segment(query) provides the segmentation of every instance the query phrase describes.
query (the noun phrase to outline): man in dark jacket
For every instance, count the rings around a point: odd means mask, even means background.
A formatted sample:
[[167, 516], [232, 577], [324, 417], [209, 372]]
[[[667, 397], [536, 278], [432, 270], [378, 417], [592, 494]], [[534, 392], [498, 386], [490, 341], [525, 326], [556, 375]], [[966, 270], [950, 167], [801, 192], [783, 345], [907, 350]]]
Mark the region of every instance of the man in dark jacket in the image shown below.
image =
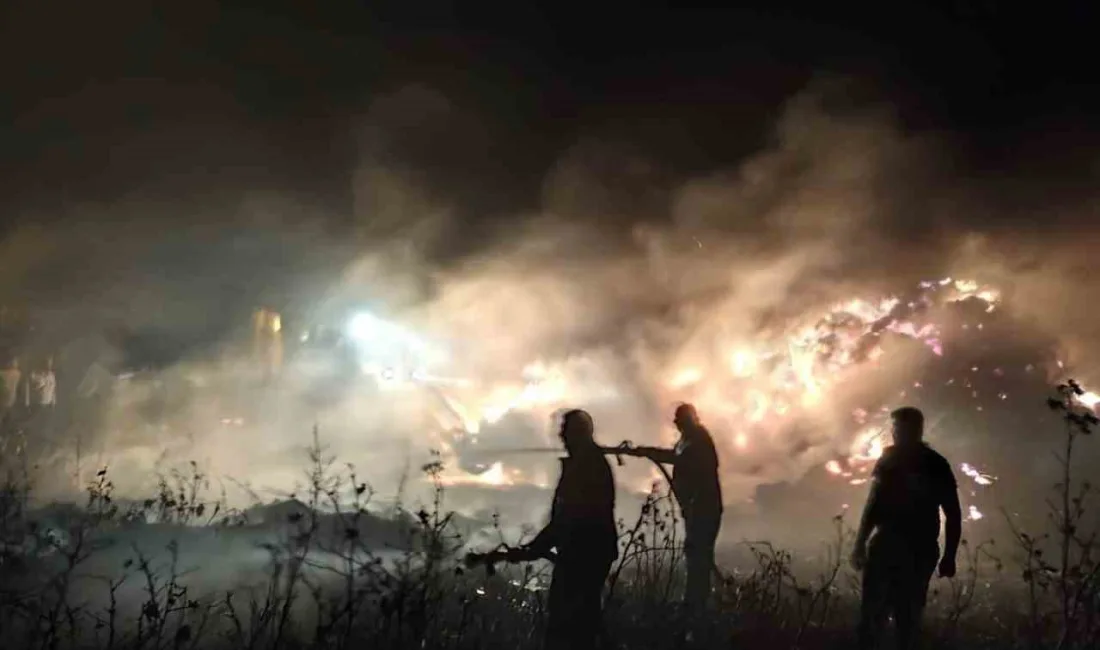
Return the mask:
[[682, 436], [673, 449], [642, 447], [623, 450], [613, 449], [608, 452], [648, 458], [654, 462], [672, 465], [672, 489], [681, 510], [685, 526], [685, 557], [687, 568], [687, 582], [684, 599], [689, 611], [697, 613], [705, 607], [711, 590], [711, 576], [714, 569], [715, 546], [720, 527], [723, 508], [718, 469], [719, 463], [714, 443], [710, 433], [702, 424], [693, 404], [682, 404], [675, 410], [674, 423]]
[[[939, 559], [939, 576], [952, 578], [956, 571], [956, 555], [961, 535], [961, 511], [955, 477], [947, 460], [923, 442], [924, 415], [914, 407], [904, 407], [892, 412], [894, 445], [886, 449], [874, 468], [868, 500], [864, 509], [851, 560], [855, 569], [863, 571], [861, 617], [859, 628], [859, 649], [875, 648], [886, 618], [893, 613], [898, 647], [907, 650], [915, 646], [930, 581]], [[946, 516], [944, 553], [941, 560], [938, 545], [941, 508]]]
[[556, 550], [554, 567], [548, 602], [549, 617], [547, 635], [547, 649], [569, 648], [589, 650], [595, 647], [602, 633], [602, 594], [604, 585], [613, 563], [618, 556], [617, 533], [614, 516], [615, 490], [611, 468], [594, 439], [594, 425], [589, 413], [573, 409], [564, 415], [560, 435], [568, 456], [562, 459], [562, 472], [555, 492], [549, 524], [528, 544], [508, 554], [509, 561], [523, 561], [551, 557], [551, 551]]

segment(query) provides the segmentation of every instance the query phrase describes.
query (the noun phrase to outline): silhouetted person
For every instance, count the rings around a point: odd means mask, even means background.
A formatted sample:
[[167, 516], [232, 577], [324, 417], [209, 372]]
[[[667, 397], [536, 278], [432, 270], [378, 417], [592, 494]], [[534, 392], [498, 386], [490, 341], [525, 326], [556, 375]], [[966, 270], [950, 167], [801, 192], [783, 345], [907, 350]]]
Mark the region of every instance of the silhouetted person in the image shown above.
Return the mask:
[[25, 406], [26, 400], [26, 393], [24, 389], [23, 377], [18, 358], [14, 357], [9, 358], [3, 368], [0, 368], [0, 421], [5, 428], [14, 424], [18, 409]]
[[715, 546], [721, 523], [723, 508], [718, 469], [719, 462], [711, 434], [701, 423], [695, 408], [690, 404], [681, 404], [675, 411], [674, 422], [682, 437], [673, 449], [642, 447], [614, 452], [621, 454], [648, 458], [656, 462], [673, 466], [672, 489], [681, 510], [685, 526], [685, 555], [687, 574], [684, 602], [689, 611], [697, 613], [706, 607], [711, 588], [711, 577], [715, 562]]
[[53, 433], [53, 417], [57, 400], [57, 380], [54, 370], [52, 357], [47, 357], [41, 364], [32, 371], [27, 379], [27, 391], [32, 426], [36, 437], [50, 438]]
[[589, 650], [596, 646], [602, 632], [602, 595], [604, 585], [613, 563], [618, 556], [617, 533], [614, 517], [615, 488], [611, 468], [594, 439], [594, 424], [589, 414], [581, 410], [571, 410], [563, 416], [560, 435], [568, 456], [562, 459], [562, 472], [555, 492], [549, 524], [527, 545], [513, 552], [509, 560], [520, 561], [551, 556], [551, 550], [557, 550], [548, 605], [549, 615], [546, 647], [551, 650], [564, 649]]
[[[855, 569], [863, 571], [861, 617], [858, 631], [860, 648], [865, 650], [876, 646], [888, 615], [893, 613], [898, 646], [906, 650], [915, 646], [930, 581], [938, 561], [940, 577], [953, 577], [956, 570], [956, 556], [961, 534], [961, 511], [954, 474], [947, 460], [923, 442], [924, 417], [919, 409], [904, 406], [891, 414], [894, 444], [886, 449], [874, 468], [868, 501], [864, 509], [851, 559]], [[941, 560], [938, 545], [941, 507], [946, 517], [945, 549]]]

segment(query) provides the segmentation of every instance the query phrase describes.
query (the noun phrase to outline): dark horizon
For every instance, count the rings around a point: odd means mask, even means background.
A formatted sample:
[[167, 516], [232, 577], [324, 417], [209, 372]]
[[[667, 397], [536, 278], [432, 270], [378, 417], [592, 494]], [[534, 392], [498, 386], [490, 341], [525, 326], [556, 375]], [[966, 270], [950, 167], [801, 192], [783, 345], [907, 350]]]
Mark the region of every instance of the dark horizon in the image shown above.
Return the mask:
[[[872, 10], [817, 9], [676, 10], [607, 4], [592, 12], [564, 6], [471, 10], [334, 3], [306, 10], [289, 3], [270, 3], [263, 10], [204, 3], [171, 4], [155, 11], [136, 3], [114, 3], [109, 7], [69, 6], [61, 15], [35, 2], [8, 3], [3, 24], [3, 149], [5, 222], [20, 221], [10, 208], [22, 208], [46, 218], [63, 212], [65, 202], [116, 202], [130, 196], [195, 200], [196, 190], [214, 199], [243, 187], [286, 189], [332, 214], [350, 218], [349, 172], [355, 165], [355, 122], [376, 98], [409, 84], [425, 84], [490, 122], [492, 148], [442, 156], [426, 142], [400, 152], [407, 163], [422, 166], [442, 192], [480, 191], [465, 197], [481, 215], [533, 208], [539, 180], [564, 149], [585, 136], [633, 142], [685, 175], [727, 166], [759, 148], [777, 105], [822, 73], [855, 75], [898, 108], [908, 129], [948, 131], [976, 173], [1066, 173], [1066, 159], [1092, 143], [1097, 74], [1088, 63], [1086, 34], [1094, 12], [1087, 3], [1046, 3], [1040, 11], [956, 3], [921, 8], [899, 5]], [[461, 147], [464, 134], [440, 132], [449, 147]]]

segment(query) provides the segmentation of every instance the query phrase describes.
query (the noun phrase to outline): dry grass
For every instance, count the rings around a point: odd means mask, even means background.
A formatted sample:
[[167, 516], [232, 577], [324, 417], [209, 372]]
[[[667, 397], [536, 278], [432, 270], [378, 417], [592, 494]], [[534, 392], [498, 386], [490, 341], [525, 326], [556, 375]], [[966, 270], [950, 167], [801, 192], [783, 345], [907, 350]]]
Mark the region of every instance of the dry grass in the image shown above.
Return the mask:
[[[442, 505], [443, 488], [436, 482], [435, 501], [418, 510], [400, 508], [386, 523], [367, 511], [371, 490], [352, 470], [337, 470], [315, 443], [309, 473], [311, 488], [298, 506], [286, 508], [277, 527], [265, 522], [266, 539], [256, 543], [265, 557], [262, 578], [228, 592], [198, 586], [179, 561], [183, 542], [166, 541], [167, 560], [156, 560], [125, 539], [154, 532], [171, 541], [175, 533], [198, 530], [228, 537], [253, 528], [241, 513], [225, 511], [220, 498], [207, 497], [208, 485], [196, 466], [190, 474], [164, 477], [158, 495], [140, 504], [116, 504], [107, 469], [87, 488], [87, 502], [53, 518], [49, 529], [29, 507], [32, 487], [17, 467], [9, 469], [0, 498], [0, 626], [4, 648], [218, 648], [534, 648], [540, 644], [548, 566], [509, 566], [494, 574], [461, 569], [462, 529]], [[1095, 531], [1081, 530], [1093, 488], [1069, 474], [1072, 451], [1097, 421], [1075, 410], [1072, 383], [1049, 402], [1065, 419], [1063, 459], [1067, 471], [1050, 498], [1051, 527], [1046, 535], [1016, 530], [1015, 545], [998, 558], [991, 543], [963, 545], [956, 579], [938, 582], [928, 611], [927, 637], [932, 647], [985, 648], [1052, 647], [1071, 649], [1100, 647], [1100, 576]], [[692, 629], [692, 647], [851, 648], [859, 581], [846, 565], [852, 531], [838, 517], [833, 539], [822, 541], [823, 554], [812, 566], [768, 543], [744, 543], [754, 562], [746, 568], [724, 572], [716, 587], [711, 615]], [[670, 495], [656, 488], [634, 521], [621, 523], [621, 555], [608, 583], [606, 616], [610, 640], [620, 648], [683, 648], [686, 630], [678, 618], [680, 530]], [[438, 478], [439, 464], [429, 464], [423, 471]]]

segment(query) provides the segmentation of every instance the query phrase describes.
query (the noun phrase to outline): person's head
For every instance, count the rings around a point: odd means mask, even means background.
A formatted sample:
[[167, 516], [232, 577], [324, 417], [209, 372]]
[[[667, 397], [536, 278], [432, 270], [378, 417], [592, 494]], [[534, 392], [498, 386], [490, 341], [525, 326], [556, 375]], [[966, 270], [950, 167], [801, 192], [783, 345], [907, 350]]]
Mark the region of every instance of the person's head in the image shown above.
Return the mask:
[[701, 425], [697, 411], [693, 405], [688, 403], [682, 403], [676, 409], [674, 415], [674, 424], [681, 433], [686, 435], [690, 435], [701, 427]]
[[922, 443], [924, 430], [924, 415], [920, 410], [914, 407], [907, 406], [896, 409], [891, 413], [892, 427], [892, 435], [894, 444], [900, 447], [911, 447]]
[[563, 416], [559, 435], [566, 450], [571, 455], [595, 446], [594, 435], [594, 424], [592, 418], [586, 411], [578, 409], [568, 410]]

